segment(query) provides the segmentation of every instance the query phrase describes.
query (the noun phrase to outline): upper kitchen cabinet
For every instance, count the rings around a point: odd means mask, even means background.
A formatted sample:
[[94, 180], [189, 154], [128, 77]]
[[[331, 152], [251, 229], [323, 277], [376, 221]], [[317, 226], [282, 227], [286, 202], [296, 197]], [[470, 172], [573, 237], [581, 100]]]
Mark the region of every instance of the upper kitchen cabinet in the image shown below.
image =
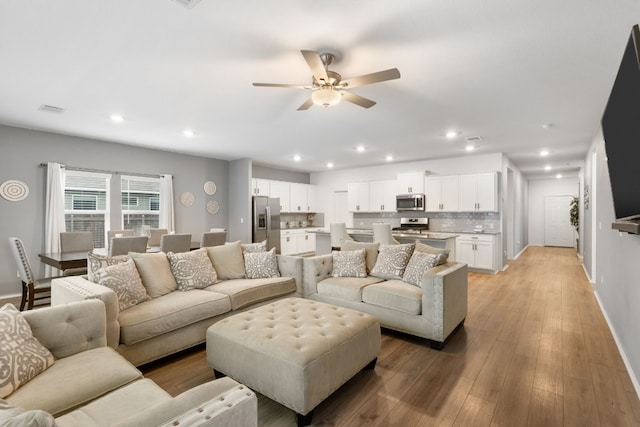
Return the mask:
[[461, 175], [459, 183], [459, 210], [465, 212], [483, 211], [487, 212], [494, 211], [498, 211], [498, 178], [495, 172], [486, 173]]
[[424, 172], [411, 172], [407, 173], [397, 174], [397, 194], [403, 194], [422, 193], [426, 192], [424, 191], [425, 179]]
[[315, 188], [310, 184], [290, 183], [289, 196], [290, 194], [290, 207], [289, 212], [316, 212], [315, 193]]
[[388, 180], [386, 181], [369, 182], [369, 212], [396, 212], [396, 180]]
[[452, 176], [430, 176], [425, 178], [426, 212], [454, 212], [459, 210], [459, 176], [456, 175]]
[[291, 211], [290, 206], [290, 183], [282, 181], [270, 181], [270, 197], [280, 199], [280, 212], [287, 212]]
[[347, 203], [349, 212], [365, 212], [369, 211], [370, 197], [370, 193], [369, 189], [370, 187], [368, 181], [363, 183], [349, 183], [348, 186]]
[[259, 179], [253, 178], [252, 181], [251, 196], [270, 196], [270, 180]]

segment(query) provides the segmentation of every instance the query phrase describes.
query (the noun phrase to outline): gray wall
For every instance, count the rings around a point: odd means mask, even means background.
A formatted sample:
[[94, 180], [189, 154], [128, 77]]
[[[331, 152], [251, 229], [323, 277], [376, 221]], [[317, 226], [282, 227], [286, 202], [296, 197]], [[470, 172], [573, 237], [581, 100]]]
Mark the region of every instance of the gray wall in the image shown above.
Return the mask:
[[[591, 185], [591, 177], [594, 173], [597, 183], [595, 204], [591, 199], [590, 208], [585, 215], [583, 228], [584, 240], [584, 261], [591, 259], [592, 253], [591, 241], [595, 238], [597, 254], [595, 258], [595, 277], [591, 277], [594, 284], [596, 295], [620, 349], [637, 391], [640, 389], [638, 378], [640, 371], [640, 341], [637, 337], [640, 324], [640, 265], [640, 235], [622, 234], [610, 228], [615, 217], [604, 142], [600, 129], [596, 134], [586, 159], [585, 182]], [[595, 149], [597, 158], [596, 164], [592, 164], [591, 157]], [[595, 234], [591, 231], [594, 224]]]
[[252, 215], [251, 196], [251, 184], [252, 162], [250, 159], [241, 159], [230, 162], [229, 170], [229, 180], [233, 185], [234, 190], [230, 192], [229, 205], [229, 216], [228, 241], [240, 240], [244, 242], [251, 242], [252, 237], [251, 220]]
[[310, 182], [310, 174], [302, 172], [288, 171], [266, 167], [253, 164], [252, 167], [252, 178], [264, 179], [298, 183], [309, 184]]
[[[29, 130], [0, 125], [0, 182], [11, 179], [23, 181], [30, 187], [29, 198], [19, 202], [10, 202], [0, 197], [0, 297], [20, 293], [20, 285], [16, 275], [16, 267], [6, 238], [13, 236], [21, 238], [27, 249], [31, 264], [37, 274], [41, 275], [45, 272], [37, 255], [44, 249], [44, 193], [47, 168], [38, 167], [40, 163], [57, 162], [70, 166], [104, 170], [157, 174], [172, 174], [174, 178], [175, 226], [177, 231], [192, 233], [197, 241], [202, 232], [214, 227], [228, 228], [229, 180], [229, 162], [221, 160], [191, 156], [134, 147], [89, 139]], [[196, 198], [194, 204], [187, 208], [178, 203], [179, 195], [186, 190], [192, 192]], [[213, 215], [206, 212], [206, 203], [213, 198], [221, 205], [220, 213]], [[203, 190], [204, 181], [213, 180], [217, 185], [217, 192], [212, 196], [207, 196]]]

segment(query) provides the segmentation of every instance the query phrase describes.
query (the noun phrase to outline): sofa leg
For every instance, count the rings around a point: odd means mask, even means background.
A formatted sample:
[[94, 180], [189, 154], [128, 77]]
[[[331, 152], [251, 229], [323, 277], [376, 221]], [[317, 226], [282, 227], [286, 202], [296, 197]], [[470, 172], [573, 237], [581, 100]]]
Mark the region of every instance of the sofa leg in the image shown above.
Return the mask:
[[300, 427], [307, 426], [311, 425], [311, 423], [313, 415], [313, 410], [311, 411], [305, 415], [300, 414], [296, 414], [297, 422], [297, 426]]
[[216, 378], [216, 379], [225, 377], [227, 376], [223, 373], [214, 369], [213, 370], [214, 374], [214, 378]]
[[442, 342], [430, 340], [430, 347], [435, 350], [440, 351], [444, 348], [445, 342]]
[[466, 317], [462, 319], [462, 320], [445, 340], [442, 342], [430, 340], [430, 347], [435, 350], [439, 351], [443, 349], [447, 341], [460, 329], [464, 326], [464, 323], [466, 319]]
[[365, 370], [372, 370], [375, 368], [377, 361], [377, 357], [376, 357], [363, 368]]

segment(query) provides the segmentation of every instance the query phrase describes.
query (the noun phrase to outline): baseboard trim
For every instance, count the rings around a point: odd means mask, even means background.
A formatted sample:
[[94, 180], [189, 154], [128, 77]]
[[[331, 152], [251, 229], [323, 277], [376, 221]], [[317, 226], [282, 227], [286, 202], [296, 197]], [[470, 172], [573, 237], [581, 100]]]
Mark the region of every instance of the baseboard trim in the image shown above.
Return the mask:
[[595, 283], [590, 276], [590, 275], [586, 269], [584, 265], [584, 263], [581, 264], [583, 270], [585, 274], [585, 275], [590, 283], [593, 289], [594, 288], [595, 290]]
[[519, 256], [523, 254], [529, 246], [530, 245], [526, 245], [514, 258], [513, 260], [517, 260], [519, 257]]
[[604, 317], [611, 332], [617, 347], [620, 353], [626, 368], [636, 392], [637, 396], [640, 396], [640, 383], [630, 363], [622, 346], [614, 328], [613, 327], [609, 317], [598, 295], [597, 291], [594, 291], [594, 294], [599, 305], [601, 311]]

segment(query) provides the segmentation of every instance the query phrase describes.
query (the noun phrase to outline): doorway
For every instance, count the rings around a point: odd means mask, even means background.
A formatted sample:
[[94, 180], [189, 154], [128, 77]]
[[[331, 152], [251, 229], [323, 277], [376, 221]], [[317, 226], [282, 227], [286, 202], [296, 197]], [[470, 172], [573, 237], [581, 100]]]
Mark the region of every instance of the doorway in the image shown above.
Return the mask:
[[545, 196], [544, 201], [544, 246], [575, 247], [576, 241], [575, 234], [575, 230], [570, 222], [570, 206], [573, 196], [569, 195], [565, 196]]

